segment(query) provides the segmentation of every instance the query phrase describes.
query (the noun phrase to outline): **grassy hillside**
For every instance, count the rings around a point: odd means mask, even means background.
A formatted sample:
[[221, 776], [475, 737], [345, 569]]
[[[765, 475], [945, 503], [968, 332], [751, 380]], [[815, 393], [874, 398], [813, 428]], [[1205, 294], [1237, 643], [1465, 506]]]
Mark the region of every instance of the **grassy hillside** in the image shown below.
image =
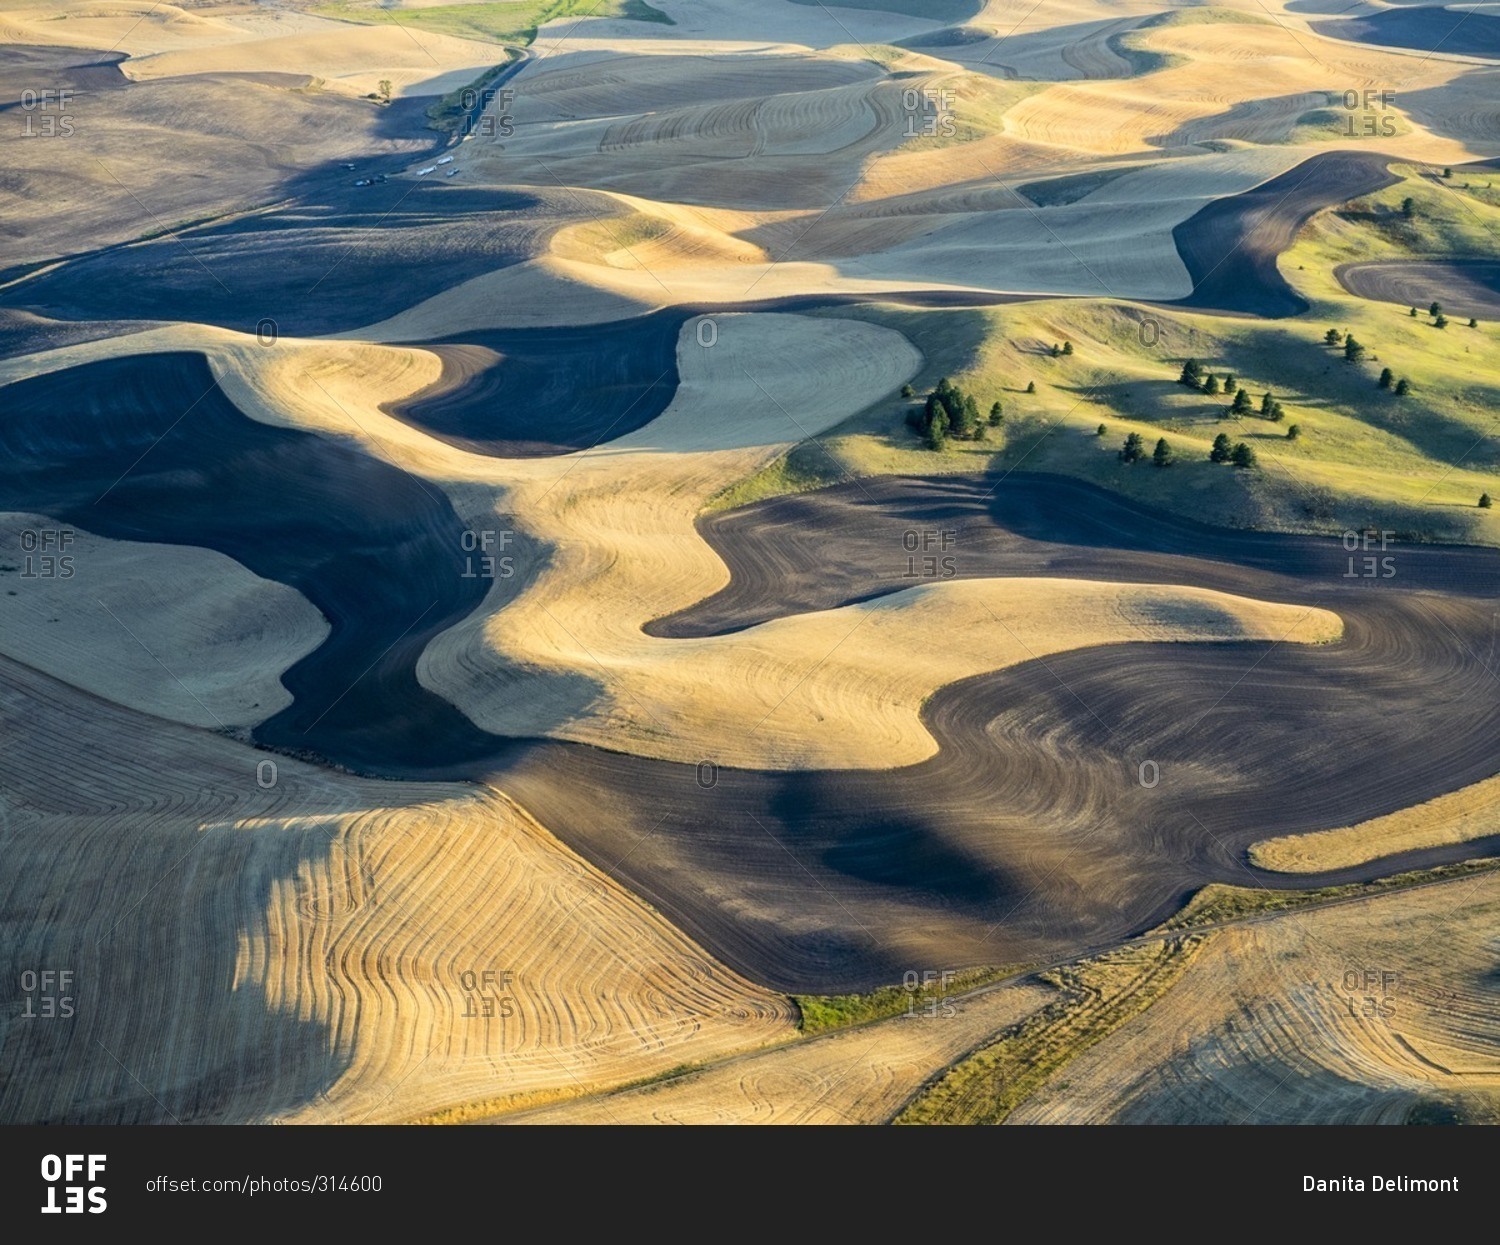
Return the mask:
[[[1007, 412], [1001, 435], [983, 443], [955, 442], [933, 453], [903, 423], [910, 404], [895, 394], [719, 498], [723, 506], [863, 475], [976, 470], [988, 465], [1077, 476], [1154, 506], [1232, 527], [1329, 533], [1374, 526], [1414, 539], [1500, 544], [1500, 509], [1478, 509], [1480, 494], [1500, 495], [1500, 445], [1490, 436], [1500, 400], [1499, 326], [1456, 319], [1440, 330], [1426, 313], [1350, 296], [1331, 274], [1339, 263], [1382, 258], [1466, 256], [1491, 253], [1500, 209], [1412, 169], [1406, 182], [1315, 219], [1281, 260], [1283, 274], [1313, 306], [1305, 316], [1276, 321], [1226, 317], [1106, 300], [1040, 300], [994, 308], [920, 311], [888, 306], [832, 309], [828, 315], [869, 319], [905, 333], [928, 362], [914, 383], [920, 397], [944, 374], [987, 404], [998, 397]], [[1229, 395], [1210, 396], [1177, 383], [1183, 362], [1191, 356], [1222, 381], [1230, 374], [1252, 394], [1254, 413], [1228, 419]], [[1120, 462], [1118, 450], [1133, 431], [1151, 448], [1164, 436], [1177, 458], [1169, 469]], [[1209, 448], [1220, 432], [1255, 449], [1260, 465], [1244, 471], [1208, 461]], [[1368, 351], [1356, 364], [1323, 338], [1329, 328], [1353, 333]], [[1259, 417], [1260, 397], [1269, 390], [1286, 410], [1280, 423]], [[1405, 397], [1376, 384], [1384, 367], [1411, 384]], [[1054, 358], [1052, 345], [1072, 342], [1073, 354]], [[1411, 218], [1400, 211], [1405, 198], [1414, 200]]]
[[997, 1124], [1076, 1057], [1141, 1014], [1176, 983], [1202, 944], [1202, 936], [1186, 936], [1124, 949], [1040, 975], [1042, 980], [1058, 989], [1058, 997], [1046, 1007], [1001, 1033], [996, 1040], [953, 1066], [908, 1104], [892, 1122], [896, 1124]]
[[539, 27], [558, 18], [615, 17], [674, 25], [671, 18], [643, 0], [515, 0], [509, 3], [461, 3], [411, 9], [385, 9], [372, 6], [365, 0], [334, 0], [313, 10], [324, 15], [369, 24], [394, 24], [445, 35], [499, 43], [529, 45], [535, 38]]

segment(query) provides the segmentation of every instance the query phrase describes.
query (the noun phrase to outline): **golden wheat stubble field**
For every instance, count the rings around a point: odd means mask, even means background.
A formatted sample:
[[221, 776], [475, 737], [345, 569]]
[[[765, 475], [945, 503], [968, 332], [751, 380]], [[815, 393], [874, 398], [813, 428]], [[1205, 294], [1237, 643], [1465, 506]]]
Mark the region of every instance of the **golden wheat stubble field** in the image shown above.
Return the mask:
[[[0, 1118], [7, 1122], [624, 1120], [806, 1122], [1487, 1118], [1497, 997], [1482, 930], [1488, 882], [1426, 874], [1421, 889], [1268, 918], [1237, 912], [1205, 934], [1111, 951], [1210, 883], [1323, 893], [1494, 851], [1494, 518], [1475, 501], [1498, 481], [1484, 417], [1499, 397], [1489, 334], [1500, 125], [1486, 25], [1444, 50], [1416, 19], [1326, 20], [1295, 5], [1045, 2], [1024, 15], [985, 0], [888, 0], [839, 9], [787, 0], [426, 5], [5, 0], [0, 9], [6, 162], [0, 256], [0, 610], [7, 733]], [[1372, 963], [1401, 983], [1400, 1022], [1339, 1011], [1346, 965]], [[977, 399], [942, 438], [909, 426], [942, 376]], [[1006, 963], [1002, 982], [932, 1002], [899, 983]], [[1397, 569], [1339, 584], [1349, 532]], [[1423, 737], [1376, 728], [1387, 681]], [[1255, 467], [1206, 461], [1218, 433], [1254, 449]], [[1230, 410], [1229, 377], [1292, 407]], [[1215, 390], [1174, 383], [1189, 355], [1214, 374]], [[1352, 755], [1326, 713], [1380, 745]], [[1256, 800], [1278, 780], [1323, 797]], [[1117, 447], [1133, 433], [1147, 457], [1122, 466]]]

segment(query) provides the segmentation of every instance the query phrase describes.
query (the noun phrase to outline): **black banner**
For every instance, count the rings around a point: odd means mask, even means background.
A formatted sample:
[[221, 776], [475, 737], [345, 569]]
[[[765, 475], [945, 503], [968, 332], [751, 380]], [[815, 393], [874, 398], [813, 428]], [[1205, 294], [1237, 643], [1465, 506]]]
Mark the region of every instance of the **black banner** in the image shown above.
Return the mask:
[[1224, 1215], [1248, 1226], [1267, 1214], [1285, 1216], [1284, 1223], [1390, 1224], [1407, 1216], [1485, 1208], [1494, 1134], [1483, 1128], [1087, 1128], [941, 1129], [785, 1130], [727, 1143], [665, 1130], [626, 1139], [616, 1129], [171, 1127], [79, 1127], [0, 1128], [0, 1211], [22, 1240], [78, 1232], [103, 1240], [111, 1228], [286, 1227], [296, 1231], [425, 1228], [489, 1222], [505, 1205], [555, 1213], [570, 1235], [593, 1215], [638, 1230], [672, 1212], [674, 1197], [698, 1220], [693, 1234], [714, 1231], [703, 1204], [720, 1195], [730, 1223], [741, 1222], [759, 1200], [766, 1215], [827, 1215], [883, 1206], [880, 1218], [939, 1214], [956, 1199], [993, 1198], [997, 1208], [1053, 1209], [1074, 1229], [1092, 1215], [1137, 1222], [1154, 1212], [1170, 1215], [1181, 1232], [1215, 1231]]

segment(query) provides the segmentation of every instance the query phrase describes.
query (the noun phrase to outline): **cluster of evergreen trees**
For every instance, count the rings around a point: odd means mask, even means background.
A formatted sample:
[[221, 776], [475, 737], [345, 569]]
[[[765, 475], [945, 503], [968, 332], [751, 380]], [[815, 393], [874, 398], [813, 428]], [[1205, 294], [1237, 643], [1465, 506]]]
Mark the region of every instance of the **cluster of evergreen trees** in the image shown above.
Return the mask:
[[[1363, 361], [1367, 353], [1366, 347], [1356, 339], [1352, 333], [1342, 332], [1335, 328], [1328, 328], [1324, 338], [1325, 344], [1332, 346], [1342, 345], [1345, 361], [1357, 364]], [[1397, 378], [1389, 367], [1384, 367], [1377, 381], [1377, 387], [1384, 390], [1390, 390], [1399, 396], [1405, 396], [1411, 392], [1411, 383], [1405, 378]], [[1434, 315], [1440, 315], [1439, 304], [1433, 303]], [[1411, 314], [1417, 314], [1414, 307]]]
[[[1221, 433], [1216, 438], [1208, 456], [1210, 462], [1217, 464], [1229, 463], [1239, 468], [1254, 468], [1257, 464], [1257, 457], [1252, 447], [1244, 442], [1232, 443], [1227, 435]], [[1119, 454], [1120, 460], [1128, 465], [1146, 459], [1145, 442], [1140, 433], [1131, 432], [1126, 437]], [[1163, 437], [1158, 440], [1150, 457], [1154, 465], [1159, 468], [1171, 467], [1177, 459], [1168, 441]], [[1104, 435], [1104, 425], [1100, 425], [1099, 435]]]
[[[1130, 464], [1145, 458], [1145, 443], [1140, 434], [1133, 432], [1128, 434], [1120, 453], [1121, 461]], [[1152, 463], [1159, 468], [1170, 467], [1175, 461], [1175, 456], [1166, 438], [1159, 438], [1151, 455]], [[1101, 430], [1105, 427], [1100, 425]]]
[[[982, 441], [987, 439], [988, 428], [998, 426], [1004, 419], [1002, 403], [997, 399], [991, 406], [987, 417], [982, 419], [978, 402], [972, 393], [965, 392], [943, 377], [921, 406], [914, 407], [908, 412], [907, 423], [924, 437], [929, 448], [941, 451], [950, 439]], [[902, 390], [904, 398], [916, 397], [908, 385]]]
[[[1251, 415], [1256, 411], [1250, 392], [1238, 383], [1233, 373], [1227, 374], [1222, 381], [1213, 373], [1205, 373], [1197, 359], [1190, 358], [1185, 361], [1179, 379], [1179, 383], [1210, 395], [1217, 395], [1222, 392], [1232, 394], [1232, 401], [1220, 417], [1238, 419]], [[1259, 411], [1261, 417], [1277, 422], [1285, 419], [1285, 409], [1268, 390], [1261, 397]]]
[[1377, 387], [1384, 390], [1392, 390], [1397, 396], [1405, 396], [1411, 392], [1411, 385], [1408, 379], [1403, 377], [1398, 379], [1389, 367], [1384, 367], [1377, 381]]
[[1215, 439], [1208, 455], [1209, 461], [1217, 464], [1230, 463], [1238, 468], [1251, 468], [1257, 466], [1257, 457], [1252, 447], [1244, 442], [1231, 443], [1227, 434], [1220, 433]]
[[[1428, 314], [1436, 328], [1445, 329], [1449, 322], [1440, 303], [1434, 300], [1430, 305]], [[1478, 328], [1478, 322], [1476, 318], [1471, 317], [1468, 321], [1468, 328]], [[1409, 317], [1416, 318], [1419, 314], [1418, 309], [1414, 306], [1409, 309]]]

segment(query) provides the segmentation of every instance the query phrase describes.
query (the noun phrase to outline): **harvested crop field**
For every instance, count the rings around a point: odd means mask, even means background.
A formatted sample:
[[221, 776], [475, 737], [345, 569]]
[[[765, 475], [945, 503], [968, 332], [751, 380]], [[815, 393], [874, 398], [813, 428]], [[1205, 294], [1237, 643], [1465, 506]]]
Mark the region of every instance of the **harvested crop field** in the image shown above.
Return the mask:
[[[874, 985], [914, 956], [941, 954], [958, 963], [1037, 958], [1067, 943], [1096, 945], [1162, 918], [1186, 890], [1211, 878], [1285, 886], [1273, 876], [1247, 871], [1242, 853], [1274, 824], [1294, 834], [1400, 808], [1418, 788], [1436, 795], [1493, 775], [1495, 708], [1479, 658], [1492, 643], [1496, 553], [1402, 546], [1398, 585], [1345, 580], [1350, 558], [1339, 541], [1222, 532], [1146, 513], [1093, 489], [1053, 478], [1012, 476], [1003, 483], [899, 481], [850, 485], [711, 518], [704, 527], [735, 573], [728, 592], [660, 628], [681, 636], [741, 627], [774, 612], [813, 610], [899, 588], [908, 571], [907, 532], [956, 533], [951, 549], [957, 576], [1065, 574], [1068, 578], [1202, 584], [1255, 597], [1327, 607], [1344, 620], [1345, 638], [1334, 645], [1134, 645], [1058, 654], [942, 690], [923, 717], [941, 747], [936, 759], [892, 772], [767, 776], [724, 770], [711, 792], [699, 789], [693, 771], [585, 752], [579, 766], [614, 792], [627, 788], [630, 767], [654, 770], [650, 802], [611, 832], [586, 817], [587, 794], [547, 790], [534, 760], [506, 782], [551, 826], [594, 859], [609, 862], [728, 958], [754, 972], [799, 965], [799, 975], [773, 978], [789, 988], [830, 989]], [[1462, 857], [1461, 844], [1368, 864], [1368, 874]], [[902, 931], [916, 912], [947, 927], [935, 941], [913, 945]], [[1368, 759], [1395, 748], [1412, 760], [1374, 776]], [[751, 878], [773, 876], [754, 911], [743, 902]], [[848, 976], [802, 977], [815, 964], [842, 964]], [[1413, 739], [1445, 739], [1442, 747], [1411, 754]], [[1148, 789], [1140, 778], [1148, 761], [1165, 777]], [[718, 829], [710, 840], [692, 832], [708, 818]], [[734, 895], [732, 930], [718, 895]], [[1330, 872], [1319, 881], [1353, 880], [1359, 871]], [[860, 914], [851, 933], [844, 911]]]
[[1032, 983], [1019, 983], [982, 993], [913, 1004], [910, 1011], [868, 1027], [836, 1033], [737, 1058], [657, 1084], [577, 1101], [496, 1121], [523, 1124], [752, 1124], [775, 1125], [884, 1124], [937, 1071], [1046, 1001], [1046, 991]]
[[1495, 1057], [1495, 963], [1493, 932], [1497, 887], [1492, 873], [1322, 911], [1295, 913], [1212, 934], [1172, 989], [1137, 1020], [1077, 1056], [1056, 1083], [1042, 1089], [1008, 1118], [1015, 1124], [1103, 1122], [1296, 1123], [1488, 1123], [1497, 1119], [1500, 1064]]
[[38, 959], [76, 973], [76, 1024], [42, 1024], [9, 1010], [0, 1025], [0, 1121], [64, 1123], [400, 1122], [477, 1102], [550, 1101], [792, 1037], [792, 1009], [786, 1001], [727, 972], [666, 922], [566, 850], [500, 793], [453, 784], [387, 784], [358, 779], [120, 708], [8, 661], [0, 662], [0, 709], [6, 732], [0, 829], [6, 855], [2, 963], [13, 978]]
[[[1334, 13], [1332, 0], [1255, 9], [1069, 0], [1022, 13], [994, 0], [611, 0], [459, 5], [423, 0], [0, 0], [0, 800], [0, 973], [67, 966], [79, 982], [71, 1026], [0, 1016], [0, 1121], [8, 1123], [1407, 1121], [1492, 1119], [1497, 1046], [1490, 923], [1500, 775], [1497, 282], [1500, 134], [1492, 13], [1416, 4]], [[1360, 1015], [1336, 986], [1369, 963], [1402, 983]]]
[[[429, 705], [421, 728], [457, 713], [417, 685], [413, 665], [427, 638], [480, 604], [483, 583], [463, 577], [462, 524], [440, 491], [346, 445], [250, 421], [226, 399], [201, 355], [132, 355], [20, 381], [6, 388], [5, 473], [0, 491], [5, 509], [38, 512], [110, 538], [211, 548], [302, 594], [334, 624], [328, 639], [284, 674], [294, 702], [262, 727], [269, 737], [292, 749], [314, 746], [305, 733], [315, 724], [347, 734], [354, 759], [358, 736], [396, 720], [380, 710], [403, 684], [406, 698]], [[178, 661], [190, 677], [186, 656], [165, 652], [166, 668]], [[324, 662], [333, 662], [338, 672], [318, 672]]]
[[[120, 515], [102, 534], [163, 537], [163, 516], [214, 498], [213, 520], [194, 520], [192, 534], [303, 593], [340, 624], [327, 642], [285, 672], [295, 702], [257, 727], [257, 739], [381, 774], [496, 782], [569, 844], [646, 896], [735, 968], [776, 987], [835, 991], [880, 985], [915, 957], [959, 964], [1042, 958], [1128, 935], [1170, 912], [1186, 892], [1208, 881], [1236, 881], [1257, 838], [1322, 829], [1394, 811], [1490, 776], [1498, 708], [1471, 675], [1491, 636], [1497, 554], [1415, 545], [1398, 549], [1401, 576], [1349, 585], [1349, 555], [1334, 540], [1240, 534], [1175, 521], [1052, 476], [850, 484], [707, 521], [732, 575], [727, 590], [618, 649], [588, 616], [612, 581], [600, 579], [580, 613], [559, 597], [530, 625], [524, 611], [546, 579], [464, 577], [464, 521], [418, 478], [319, 439], [238, 416], [193, 356], [163, 356], [182, 370], [180, 405], [201, 381], [195, 419], [174, 425], [137, 359], [96, 363], [16, 383], [10, 506], [73, 514], [57, 487], [71, 476], [74, 505]], [[932, 666], [919, 736], [931, 740], [900, 767], [845, 769], [827, 748], [845, 748], [905, 694], [894, 672], [911, 640], [881, 649], [889, 623], [911, 636], [924, 616], [894, 590], [959, 611], [934, 624], [991, 634], [975, 665]], [[517, 698], [459, 711], [443, 693], [452, 676], [418, 677], [432, 639], [469, 615], [527, 628], [485, 660], [495, 690], [530, 686], [521, 707], [532, 716], [510, 719]], [[308, 460], [308, 511], [276, 520], [299, 531], [296, 558], [264, 556], [281, 543], [238, 545], [248, 528], [236, 491], [297, 444], [343, 465], [331, 473]], [[860, 688], [857, 671], [885, 668], [868, 709], [817, 699], [789, 720], [795, 747], [831, 758], [771, 771], [726, 755], [727, 740], [751, 734], [802, 690]], [[724, 695], [700, 706], [663, 661], [702, 647], [721, 672], [747, 660], [756, 682], [774, 670], [743, 635], [790, 664], [784, 690], [726, 712]], [[636, 712], [642, 745], [621, 734], [618, 716], [595, 736], [613, 752], [505, 728], [509, 719], [577, 735], [601, 652], [618, 671], [603, 682], [625, 712]], [[578, 497], [602, 471], [640, 482], [624, 440], [592, 466], [540, 459], [547, 495]], [[913, 580], [908, 532], [953, 532], [954, 583]], [[573, 645], [588, 634], [580, 659], [538, 682], [535, 662], [503, 657], [551, 630]], [[67, 436], [43, 435], [38, 411], [77, 403], [68, 386], [109, 390]], [[1374, 782], [1367, 758], [1416, 738], [1444, 741], [1411, 765]], [[1135, 629], [1076, 635], [1061, 623], [1090, 598]], [[1453, 858], [1452, 844], [1333, 874], [1324, 882]], [[1222, 604], [1186, 591], [1278, 603], [1225, 629]], [[693, 725], [671, 759], [656, 759], [669, 715]], [[701, 353], [733, 373], [739, 322], [726, 322], [724, 344]], [[659, 447], [675, 419], [697, 428], [687, 395], [644, 443]], [[1249, 803], [1257, 774], [1276, 770], [1275, 788]], [[110, 453], [77, 457], [90, 441], [107, 440]], [[380, 526], [365, 509], [379, 479]], [[144, 464], [110, 487], [146, 445]], [[1155, 634], [1216, 644], [1150, 643]], [[819, 725], [835, 709], [852, 725]]]

